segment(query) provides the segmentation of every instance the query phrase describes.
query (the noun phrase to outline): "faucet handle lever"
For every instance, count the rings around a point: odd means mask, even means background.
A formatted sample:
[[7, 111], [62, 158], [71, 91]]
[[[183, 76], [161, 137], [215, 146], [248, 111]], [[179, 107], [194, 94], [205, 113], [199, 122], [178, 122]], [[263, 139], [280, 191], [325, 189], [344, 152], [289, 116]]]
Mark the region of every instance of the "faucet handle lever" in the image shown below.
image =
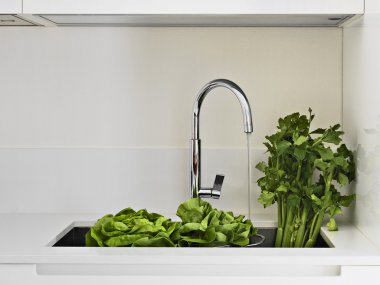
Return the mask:
[[221, 191], [225, 175], [217, 174], [215, 178], [214, 184], [212, 190], [211, 197], [215, 199], [219, 199], [221, 195]]
[[210, 198], [219, 199], [221, 195], [221, 190], [224, 179], [225, 176], [223, 175], [218, 174], [215, 178], [214, 184], [212, 188], [203, 188], [199, 189], [198, 193], [198, 197], [203, 198]]

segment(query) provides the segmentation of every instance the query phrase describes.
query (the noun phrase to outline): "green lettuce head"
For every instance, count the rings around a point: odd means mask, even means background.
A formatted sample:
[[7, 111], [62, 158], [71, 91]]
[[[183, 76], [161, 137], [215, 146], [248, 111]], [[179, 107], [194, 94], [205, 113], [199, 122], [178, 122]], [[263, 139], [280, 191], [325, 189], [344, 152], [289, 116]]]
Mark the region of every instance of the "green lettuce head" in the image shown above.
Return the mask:
[[258, 232], [253, 226], [250, 220], [243, 221], [244, 217], [242, 215], [235, 217], [232, 212], [227, 212], [215, 209], [208, 203], [198, 198], [193, 198], [185, 202], [178, 207], [177, 214], [182, 220], [182, 224], [177, 233], [178, 245], [181, 246], [195, 246], [210, 247], [228, 245], [247, 246], [250, 242], [250, 237]]
[[102, 246], [114, 247], [127, 246], [162, 247], [174, 247], [175, 245], [171, 239], [171, 235], [179, 228], [180, 224], [172, 221], [169, 219], [155, 213], [149, 213], [147, 210], [143, 209], [136, 212], [131, 208], [127, 208], [114, 215], [107, 215], [97, 221], [96, 223], [86, 235], [86, 245], [91, 246]]

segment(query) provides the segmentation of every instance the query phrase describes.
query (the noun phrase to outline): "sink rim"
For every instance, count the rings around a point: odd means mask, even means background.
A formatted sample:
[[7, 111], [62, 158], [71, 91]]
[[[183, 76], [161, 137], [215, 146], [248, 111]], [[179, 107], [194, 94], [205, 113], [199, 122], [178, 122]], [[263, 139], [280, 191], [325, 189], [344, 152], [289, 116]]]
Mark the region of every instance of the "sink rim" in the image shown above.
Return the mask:
[[[71, 231], [75, 228], [88, 228], [94, 225], [96, 221], [73, 221], [51, 240], [45, 247], [66, 248], [97, 248], [101, 249], [102, 247], [97, 247], [75, 246], [56, 246], [57, 243], [62, 239]], [[322, 241], [326, 246], [323, 245], [319, 247], [307, 248], [295, 248], [298, 249], [304, 249], [308, 250], [313, 249], [332, 249], [336, 248], [329, 238], [327, 236], [323, 230], [321, 230], [318, 238], [323, 240]], [[225, 246], [221, 247], [187, 247], [193, 249], [199, 248], [215, 249], [225, 248], [234, 249], [243, 249], [248, 248], [252, 250], [260, 248], [261, 249], [277, 249], [281, 250], [286, 249], [293, 249], [291, 248], [283, 248], [256, 246], [239, 247], [231, 246]], [[258, 230], [262, 229], [267, 230], [277, 229], [277, 227], [271, 226], [263, 227], [257, 227]], [[168, 249], [171, 247], [140, 247], [143, 248], [164, 248]], [[103, 247], [107, 249], [112, 248], [129, 248], [127, 247]], [[263, 242], [264, 244], [267, 238], [265, 238]], [[139, 248], [138, 246], [134, 248]]]

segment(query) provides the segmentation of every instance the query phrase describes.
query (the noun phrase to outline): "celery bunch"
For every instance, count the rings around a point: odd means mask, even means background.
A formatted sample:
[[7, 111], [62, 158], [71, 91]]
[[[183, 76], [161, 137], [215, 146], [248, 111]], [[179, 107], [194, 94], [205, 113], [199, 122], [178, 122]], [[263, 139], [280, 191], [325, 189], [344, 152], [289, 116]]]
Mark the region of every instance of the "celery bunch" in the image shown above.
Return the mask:
[[[257, 169], [264, 173], [264, 176], [258, 179], [258, 184], [261, 189], [261, 194], [258, 200], [265, 208], [277, 202], [278, 212], [278, 228], [275, 247], [310, 247], [314, 246], [326, 214], [331, 219], [327, 225], [329, 230], [337, 230], [337, 225], [333, 217], [338, 214], [342, 213], [342, 207], [348, 207], [355, 198], [355, 195], [341, 195], [337, 188], [348, 184], [355, 179], [355, 168], [352, 151], [347, 148], [345, 144], [341, 144], [343, 132], [339, 130], [340, 124], [324, 129], [309, 130], [314, 116], [309, 108], [309, 116], [302, 115], [295, 113], [279, 119], [276, 133], [266, 137], [265, 145], [269, 154], [268, 163], [261, 162], [256, 165]], [[336, 146], [333, 151], [332, 145]]]

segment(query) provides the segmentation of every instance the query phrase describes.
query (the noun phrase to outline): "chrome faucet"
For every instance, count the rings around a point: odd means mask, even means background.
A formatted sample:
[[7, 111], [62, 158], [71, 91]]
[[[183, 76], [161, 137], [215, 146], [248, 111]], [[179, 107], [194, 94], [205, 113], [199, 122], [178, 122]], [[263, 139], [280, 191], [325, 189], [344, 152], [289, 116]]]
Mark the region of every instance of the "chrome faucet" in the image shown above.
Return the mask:
[[201, 141], [199, 138], [199, 121], [200, 109], [203, 101], [207, 94], [213, 89], [217, 87], [224, 87], [230, 90], [238, 99], [243, 112], [244, 126], [244, 133], [252, 133], [252, 116], [250, 106], [246, 96], [239, 86], [233, 82], [225, 79], [217, 79], [206, 84], [200, 91], [193, 106], [192, 123], [192, 138], [190, 142], [190, 194], [192, 198], [200, 197], [201, 198], [211, 198], [219, 199], [224, 178], [224, 175], [216, 175], [214, 186], [210, 188], [201, 187]]

